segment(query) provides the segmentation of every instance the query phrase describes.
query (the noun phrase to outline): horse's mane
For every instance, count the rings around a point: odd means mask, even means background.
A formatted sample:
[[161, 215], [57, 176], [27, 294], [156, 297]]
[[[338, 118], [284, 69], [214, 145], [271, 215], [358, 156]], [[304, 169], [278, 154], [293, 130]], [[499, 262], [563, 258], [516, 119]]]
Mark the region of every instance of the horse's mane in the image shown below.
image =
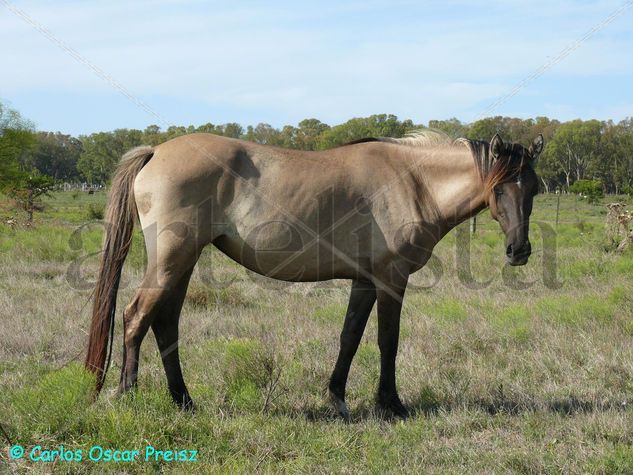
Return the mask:
[[382, 142], [398, 144], [413, 147], [419, 147], [442, 146], [440, 145], [450, 146], [453, 142], [449, 136], [443, 132], [431, 129], [422, 129], [409, 132], [404, 136], [400, 138], [384, 137], [367, 137], [351, 141], [344, 144], [341, 146], [345, 146], [369, 142]]
[[463, 138], [452, 140], [448, 135], [441, 131], [429, 129], [423, 129], [410, 132], [402, 138], [380, 137], [366, 137], [346, 143], [342, 146], [371, 142], [384, 142], [419, 148], [445, 146], [443, 147], [465, 146], [470, 150], [486, 192], [490, 193], [499, 184], [517, 177], [527, 162], [525, 158], [524, 149], [520, 144], [509, 143], [504, 145], [510, 159], [498, 160], [494, 159], [489, 155], [490, 143], [486, 141]]
[[527, 163], [524, 147], [519, 144], [512, 143], [504, 144], [507, 155], [504, 159], [495, 159], [490, 156], [490, 143], [485, 141], [460, 138], [454, 142], [468, 146], [474, 159], [486, 193], [491, 193], [496, 186], [500, 184], [517, 178]]

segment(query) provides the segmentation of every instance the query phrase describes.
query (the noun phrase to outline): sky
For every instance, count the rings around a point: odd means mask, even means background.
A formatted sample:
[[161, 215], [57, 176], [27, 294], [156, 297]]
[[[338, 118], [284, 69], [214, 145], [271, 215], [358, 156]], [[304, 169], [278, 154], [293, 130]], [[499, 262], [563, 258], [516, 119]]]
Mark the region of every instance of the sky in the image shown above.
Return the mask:
[[[387, 112], [420, 123], [454, 117], [469, 123], [484, 115], [502, 115], [525, 118], [543, 116], [564, 120], [593, 118], [620, 120], [633, 114], [633, 5], [604, 26], [600, 23], [630, 1], [481, 1], [321, 0], [317, 2], [291, 1], [67, 1], [32, 1], [0, 0], [0, 100], [31, 120], [39, 130], [59, 131], [75, 135], [124, 128], [144, 128], [151, 123], [161, 126], [237, 122], [245, 125], [263, 122], [278, 127], [314, 117], [332, 125], [354, 118]], [[556, 58], [598, 26], [598, 30], [564, 58]], [[517, 85], [522, 85], [514, 95], [507, 97]]]

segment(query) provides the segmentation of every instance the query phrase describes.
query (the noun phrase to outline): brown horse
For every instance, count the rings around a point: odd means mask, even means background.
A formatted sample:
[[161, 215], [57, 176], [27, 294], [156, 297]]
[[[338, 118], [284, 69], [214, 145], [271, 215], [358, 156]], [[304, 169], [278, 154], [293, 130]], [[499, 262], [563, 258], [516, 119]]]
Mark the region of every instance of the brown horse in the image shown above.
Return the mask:
[[462, 139], [452, 143], [440, 134], [427, 132], [401, 139], [367, 139], [325, 151], [307, 152], [278, 148], [203, 133], [183, 136], [154, 147], [138, 147], [125, 155], [114, 177], [109, 200], [103, 256], [95, 295], [86, 366], [97, 375], [97, 392], [102, 387], [109, 362], [117, 292], [123, 263], [128, 252], [136, 213], [144, 230], [148, 261], [144, 280], [124, 312], [124, 349], [119, 391], [124, 392], [136, 385], [140, 345], [150, 326], [155, 334], [173, 400], [184, 408], [194, 407], [183, 380], [178, 353], [178, 322], [190, 277], [203, 247], [212, 244], [241, 265], [262, 275], [288, 281], [352, 280], [351, 294], [340, 340], [340, 351], [329, 384], [329, 395], [338, 413], [346, 419], [349, 415], [344, 399], [348, 372], [375, 301], [378, 308], [378, 342], [382, 358], [377, 400], [379, 406], [402, 418], [408, 414], [396, 391], [395, 369], [401, 307], [409, 275], [423, 267], [440, 239], [455, 226], [488, 206], [506, 235], [507, 259], [511, 265], [525, 265], [531, 252], [528, 236], [528, 223], [538, 182], [532, 165], [544, 146], [541, 135], [527, 149], [517, 144], [504, 144], [497, 134], [489, 143]]

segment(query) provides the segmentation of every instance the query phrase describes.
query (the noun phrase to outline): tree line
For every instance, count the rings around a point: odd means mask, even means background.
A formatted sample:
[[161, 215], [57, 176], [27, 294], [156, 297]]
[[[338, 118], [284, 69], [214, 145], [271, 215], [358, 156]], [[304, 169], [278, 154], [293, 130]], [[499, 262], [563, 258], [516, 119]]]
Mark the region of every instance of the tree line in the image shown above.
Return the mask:
[[142, 129], [119, 129], [108, 132], [98, 132], [76, 137], [58, 132], [35, 131], [32, 125], [17, 112], [0, 104], [0, 186], [6, 191], [8, 182], [15, 188], [27, 186], [28, 179], [49, 182], [86, 182], [92, 185], [102, 185], [108, 182], [120, 158], [128, 149], [140, 145], [156, 145], [178, 136], [198, 132], [204, 132], [266, 144], [303, 150], [317, 150], [329, 148], [364, 137], [400, 137], [414, 130], [426, 127], [442, 131], [454, 138], [463, 137], [489, 141], [496, 132], [506, 141], [528, 144], [539, 133], [544, 135], [546, 146], [536, 166], [544, 192], [569, 191], [576, 182], [591, 180], [600, 186], [605, 193], [633, 193], [633, 118], [628, 118], [619, 122], [592, 120], [576, 120], [563, 122], [545, 117], [525, 119], [498, 116], [481, 119], [471, 123], [465, 123], [455, 118], [447, 120], [432, 120], [427, 124], [417, 124], [410, 120], [400, 120], [396, 115], [380, 114], [362, 118], [354, 118], [342, 124], [332, 126], [313, 118], [279, 128], [264, 123], [245, 127], [236, 123], [216, 124], [208, 123], [198, 126], [172, 126], [164, 130], [155, 124]]

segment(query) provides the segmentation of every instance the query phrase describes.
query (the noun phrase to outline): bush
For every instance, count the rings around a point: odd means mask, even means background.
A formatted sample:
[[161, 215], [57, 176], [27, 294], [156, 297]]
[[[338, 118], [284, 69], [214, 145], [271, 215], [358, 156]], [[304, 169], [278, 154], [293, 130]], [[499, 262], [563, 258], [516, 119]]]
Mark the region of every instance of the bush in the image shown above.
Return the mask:
[[271, 348], [267, 347], [259, 341], [247, 339], [236, 339], [229, 342], [226, 348], [223, 371], [226, 399], [229, 404], [238, 409], [252, 410], [257, 409], [265, 412], [276, 397], [281, 370]]
[[624, 185], [623, 185], [621, 189], [622, 193], [627, 195], [631, 197], [633, 197], [633, 186], [626, 184]]
[[596, 203], [598, 199], [603, 197], [603, 190], [601, 182], [598, 180], [579, 180], [570, 186], [570, 192], [581, 195], [586, 198], [589, 203]]
[[101, 204], [96, 204], [92, 203], [88, 205], [87, 213], [88, 219], [95, 220], [103, 220], [105, 211], [105, 206]]

